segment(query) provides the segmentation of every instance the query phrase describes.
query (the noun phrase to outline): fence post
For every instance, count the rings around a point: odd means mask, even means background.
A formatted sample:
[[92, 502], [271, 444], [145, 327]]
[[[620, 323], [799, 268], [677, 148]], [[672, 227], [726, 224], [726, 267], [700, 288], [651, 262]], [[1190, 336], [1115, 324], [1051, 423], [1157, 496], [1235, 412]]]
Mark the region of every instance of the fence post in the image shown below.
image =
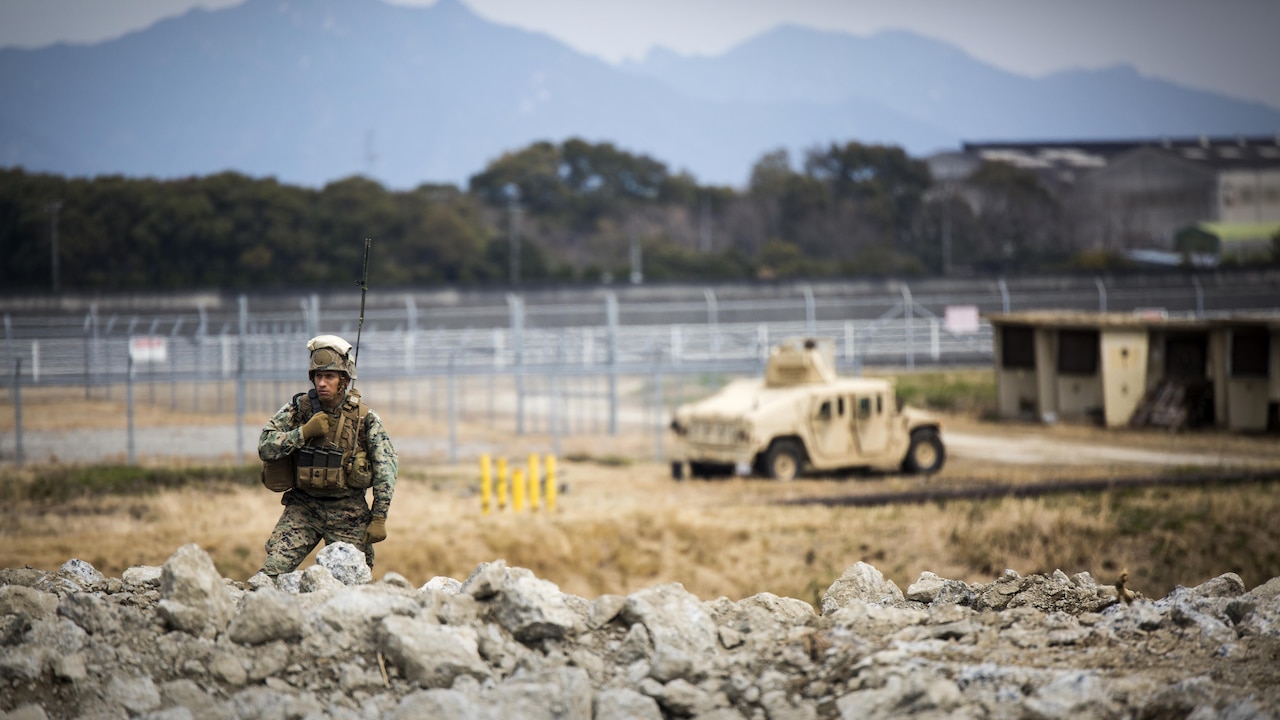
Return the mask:
[[912, 323], [913, 301], [911, 292], [908, 285], [904, 284], [901, 285], [901, 291], [903, 298], [903, 305], [905, 325], [905, 338], [907, 350], [906, 357], [907, 370], [914, 370], [914, 336]]
[[492, 374], [491, 381], [486, 383], [487, 390], [489, 424], [493, 428], [496, 424], [495, 388], [499, 377], [498, 369], [503, 363], [502, 358], [503, 338], [501, 330], [495, 328], [492, 332], [493, 362], [491, 370]]
[[610, 291], [606, 297], [607, 326], [608, 330], [608, 361], [609, 367], [608, 374], [609, 396], [609, 435], [618, 435], [618, 354], [618, 310], [616, 294]]
[[243, 293], [238, 299], [239, 311], [239, 323], [240, 333], [238, 339], [238, 356], [236, 372], [236, 442], [237, 462], [243, 462], [245, 455], [244, 434], [243, 430], [245, 415], [246, 392], [245, 387], [245, 359], [248, 321], [247, 298]]
[[1104, 313], [1107, 311], [1107, 295], [1104, 283], [1101, 277], [1095, 277], [1095, 284], [1097, 288], [1099, 297], [1099, 312]]
[[845, 354], [848, 363], [852, 366], [855, 356], [855, 328], [854, 321], [850, 320], [846, 320], [843, 325]]
[[513, 360], [514, 366], [513, 370], [516, 386], [516, 435], [524, 435], [524, 378], [523, 355], [523, 331], [524, 317], [522, 300], [515, 295], [508, 293], [507, 300], [509, 310], [511, 327]]
[[13, 336], [10, 315], [6, 312], [4, 315], [4, 321], [6, 341], [6, 359], [5, 366], [13, 359], [14, 354], [13, 345]]
[[554, 453], [559, 455], [560, 449], [564, 404], [561, 372], [565, 365], [564, 338], [564, 332], [561, 328], [556, 335], [556, 370], [551, 374], [550, 406], [549, 410]]
[[23, 409], [21, 397], [21, 370], [22, 360], [19, 356], [15, 361], [13, 392], [15, 408], [15, 459], [17, 467], [21, 468], [24, 463], [23, 430]]
[[417, 324], [417, 311], [416, 304], [412, 296], [408, 295], [405, 299], [406, 307], [406, 336], [404, 347], [403, 367], [410, 378], [414, 376], [414, 361], [416, 346]]
[[713, 382], [718, 381], [718, 372], [716, 366], [716, 362], [719, 355], [720, 339], [718, 329], [718, 306], [716, 297], [713, 289], [705, 288], [703, 292], [707, 304], [708, 314], [709, 350], [712, 362], [711, 374]]
[[131, 352], [128, 356], [126, 386], [127, 384], [127, 448], [129, 465], [134, 465], [136, 457], [135, 448], [134, 380], [135, 363]]
[[806, 333], [806, 337], [813, 337], [815, 333], [816, 319], [816, 311], [814, 295], [811, 286], [806, 283], [802, 288], [805, 300]]
[[450, 352], [448, 364], [448, 409], [449, 441], [450, 447], [449, 452], [450, 464], [457, 464], [457, 415], [456, 386], [457, 382], [455, 364], [456, 353]]
[[665, 429], [664, 420], [663, 375], [660, 361], [656, 361], [654, 367], [655, 420], [654, 424], [655, 434], [655, 460], [662, 461], [664, 456], [663, 445], [663, 437]]
[[96, 346], [96, 303], [91, 303], [90, 307], [90, 311], [86, 316], [84, 328], [85, 340], [85, 357], [84, 374], [85, 396], [86, 401], [91, 397], [91, 336], [93, 340], [92, 346]]

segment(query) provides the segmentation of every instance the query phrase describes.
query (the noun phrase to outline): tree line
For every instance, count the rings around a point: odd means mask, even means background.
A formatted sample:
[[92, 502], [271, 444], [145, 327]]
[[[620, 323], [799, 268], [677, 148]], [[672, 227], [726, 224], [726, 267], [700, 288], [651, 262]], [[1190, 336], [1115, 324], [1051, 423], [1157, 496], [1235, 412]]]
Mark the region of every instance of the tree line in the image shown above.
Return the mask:
[[54, 286], [71, 291], [304, 288], [351, 282], [361, 268], [364, 237], [375, 239], [369, 274], [383, 287], [422, 285], [626, 281], [636, 271], [647, 281], [728, 280], [842, 276], [939, 274], [962, 266], [972, 271], [1058, 271], [1098, 260], [1071, 247], [1059, 230], [1062, 210], [1034, 174], [1001, 164], [984, 164], [967, 179], [962, 193], [934, 182], [925, 163], [892, 146], [835, 143], [806, 151], [796, 163], [785, 149], [767, 153], [755, 163], [745, 190], [705, 185], [651, 157], [629, 153], [610, 144], [571, 139], [561, 143], [539, 142], [501, 156], [469, 179], [467, 188], [429, 183], [407, 191], [392, 191], [363, 176], [353, 176], [313, 189], [230, 172], [171, 180], [101, 176], [81, 179], [0, 168], [0, 285], [11, 291], [40, 291]]

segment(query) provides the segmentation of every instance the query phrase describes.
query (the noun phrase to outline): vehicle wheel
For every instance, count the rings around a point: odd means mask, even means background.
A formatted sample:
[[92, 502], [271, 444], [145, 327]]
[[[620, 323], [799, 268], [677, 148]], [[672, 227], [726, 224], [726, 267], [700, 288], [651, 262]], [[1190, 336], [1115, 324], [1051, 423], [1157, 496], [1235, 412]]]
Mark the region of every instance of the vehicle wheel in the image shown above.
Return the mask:
[[922, 429], [912, 432], [910, 446], [903, 462], [903, 469], [909, 473], [924, 474], [932, 474], [938, 472], [943, 466], [945, 459], [945, 449], [935, 429]]
[[769, 477], [776, 481], [783, 482], [790, 482], [798, 477], [802, 468], [803, 456], [803, 449], [793, 441], [780, 441], [773, 444], [767, 454], [765, 465]]
[[680, 481], [684, 480], [683, 463], [679, 461], [671, 461], [671, 475], [674, 480]]

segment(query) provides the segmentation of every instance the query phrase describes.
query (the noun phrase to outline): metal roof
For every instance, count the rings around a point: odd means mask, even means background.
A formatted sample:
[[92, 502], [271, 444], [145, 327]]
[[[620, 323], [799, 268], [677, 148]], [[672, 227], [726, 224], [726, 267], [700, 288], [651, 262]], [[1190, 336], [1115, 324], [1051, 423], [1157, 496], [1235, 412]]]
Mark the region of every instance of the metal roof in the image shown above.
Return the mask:
[[992, 313], [983, 315], [993, 326], [1008, 325], [1028, 325], [1047, 328], [1070, 329], [1138, 329], [1206, 330], [1217, 327], [1263, 327], [1280, 332], [1280, 310], [1255, 313], [1241, 313], [1209, 318], [1163, 316], [1157, 313], [1146, 313], [1137, 311], [1130, 313], [1103, 313], [1078, 311], [1035, 310], [1009, 313]]
[[1110, 141], [1062, 140], [1027, 142], [966, 142], [962, 145], [964, 152], [988, 161], [1005, 162], [1024, 169], [1040, 171], [1063, 170], [1089, 171], [1105, 167], [1117, 157], [1136, 150], [1147, 149], [1163, 152], [1183, 160], [1220, 169], [1270, 167], [1280, 168], [1280, 134], [1272, 136], [1202, 137], [1188, 138], [1154, 138]]

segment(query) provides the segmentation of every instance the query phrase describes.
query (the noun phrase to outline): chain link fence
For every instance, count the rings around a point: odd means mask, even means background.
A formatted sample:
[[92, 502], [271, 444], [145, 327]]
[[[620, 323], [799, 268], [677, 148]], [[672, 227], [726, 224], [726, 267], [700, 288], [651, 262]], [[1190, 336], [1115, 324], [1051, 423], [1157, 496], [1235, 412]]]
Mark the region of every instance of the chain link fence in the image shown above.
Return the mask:
[[1099, 278], [1071, 278], [1020, 285], [1003, 281], [923, 284], [888, 283], [863, 287], [805, 284], [756, 288], [631, 288], [549, 293], [483, 293], [463, 300], [408, 293], [374, 302], [362, 323], [343, 297], [315, 295], [235, 297], [233, 302], [211, 298], [168, 302], [117, 303], [108, 313], [96, 300], [82, 314], [28, 309], [4, 313], [4, 354], [15, 421], [12, 443], [0, 444], [0, 461], [23, 462], [22, 388], [80, 388], [88, 400], [125, 400], [129, 416], [128, 462], [134, 461], [133, 407], [139, 402], [183, 413], [235, 414], [235, 440], [222, 450], [242, 459], [254, 457], [259, 422], [306, 385], [306, 340], [320, 333], [335, 333], [358, 345], [359, 388], [383, 417], [420, 417], [448, 424], [447, 456], [452, 462], [467, 454], [456, 438], [459, 423], [477, 423], [510, 433], [547, 435], [556, 453], [563, 435], [652, 431], [659, 458], [663, 432], [674, 404], [711, 392], [725, 377], [761, 374], [770, 348], [787, 337], [823, 337], [834, 341], [838, 371], [856, 376], [869, 367], [917, 368], [990, 365], [992, 349], [991, 327], [979, 313], [1036, 308], [1168, 312], [1193, 316], [1239, 309], [1273, 309], [1279, 303], [1272, 276], [1264, 273], [1247, 280], [1204, 282], [1198, 277], [1138, 278], [1125, 283]]

